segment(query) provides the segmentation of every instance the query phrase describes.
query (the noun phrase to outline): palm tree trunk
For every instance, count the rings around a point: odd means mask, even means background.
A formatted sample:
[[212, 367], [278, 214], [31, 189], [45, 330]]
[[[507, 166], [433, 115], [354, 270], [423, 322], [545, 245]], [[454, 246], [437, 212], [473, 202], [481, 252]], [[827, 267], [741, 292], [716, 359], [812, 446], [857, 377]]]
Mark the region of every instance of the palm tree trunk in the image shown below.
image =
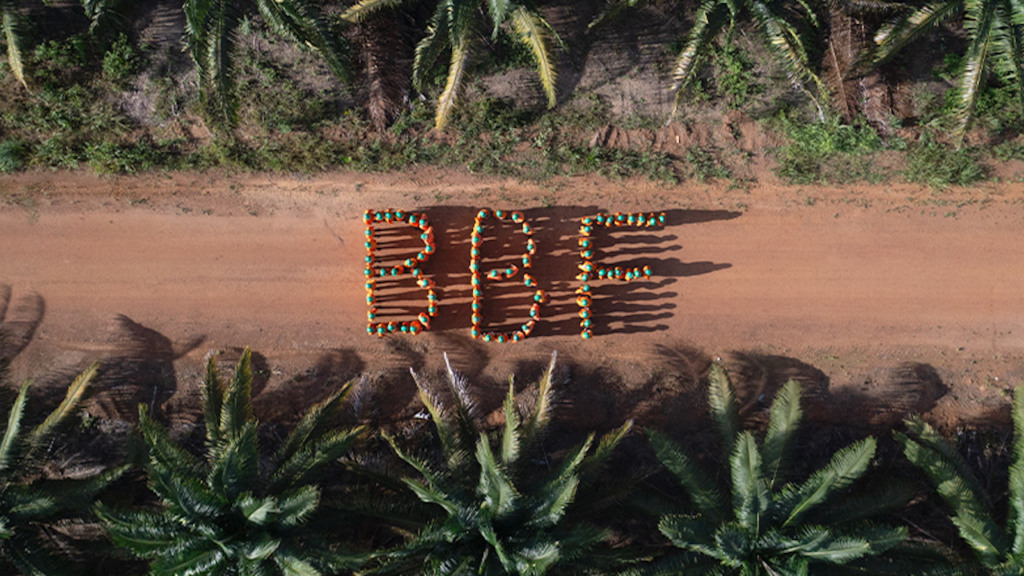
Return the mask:
[[868, 22], [852, 14], [834, 1], [829, 7], [829, 24], [823, 65], [825, 81], [833, 93], [832, 104], [847, 123], [861, 116], [883, 136], [892, 133], [891, 119], [896, 112], [894, 102], [896, 83], [880, 69], [864, 70], [860, 68], [858, 59], [870, 42], [872, 30]]
[[374, 127], [379, 132], [385, 131], [401, 112], [408, 95], [410, 70], [409, 46], [404, 40], [402, 15], [387, 11], [375, 15], [357, 26], [356, 35], [361, 66], [363, 98], [367, 112]]

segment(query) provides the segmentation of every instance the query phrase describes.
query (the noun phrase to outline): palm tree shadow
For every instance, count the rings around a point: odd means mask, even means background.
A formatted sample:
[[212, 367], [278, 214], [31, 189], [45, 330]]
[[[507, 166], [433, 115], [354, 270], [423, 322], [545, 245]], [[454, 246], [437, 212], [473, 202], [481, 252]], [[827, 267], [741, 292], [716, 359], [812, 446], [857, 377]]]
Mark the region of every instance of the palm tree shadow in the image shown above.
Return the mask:
[[137, 322], [120, 313], [114, 318], [106, 340], [112, 349], [100, 358], [103, 367], [92, 387], [93, 395], [83, 406], [91, 416], [102, 419], [134, 422], [137, 418], [139, 404], [147, 405], [152, 415], [175, 420], [184, 417], [191, 421], [191, 410], [183, 411], [178, 403], [168, 403], [179, 389], [174, 362], [199, 346], [206, 338], [202, 335], [183, 340], [173, 341], [159, 332]]
[[[313, 405], [325, 399], [349, 382], [359, 377], [367, 367], [355, 350], [344, 348], [337, 348], [326, 351], [319, 356], [314, 365], [290, 379], [269, 383], [254, 389], [252, 402], [254, 413], [260, 421], [269, 421], [290, 426]], [[255, 355], [254, 353], [254, 381], [256, 380]]]
[[19, 297], [12, 302], [13, 291], [9, 285], [0, 284], [0, 369], [4, 368], [30, 344], [36, 332], [44, 317], [46, 308], [44, 299], [38, 294], [33, 292]]

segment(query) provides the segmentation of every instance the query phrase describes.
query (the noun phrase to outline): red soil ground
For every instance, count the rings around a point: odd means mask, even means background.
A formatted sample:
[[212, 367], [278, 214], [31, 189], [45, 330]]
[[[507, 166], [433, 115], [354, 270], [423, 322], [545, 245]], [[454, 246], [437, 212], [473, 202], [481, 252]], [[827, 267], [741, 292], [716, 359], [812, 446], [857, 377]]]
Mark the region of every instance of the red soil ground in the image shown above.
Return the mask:
[[[724, 357], [753, 412], [789, 376], [805, 382], [811, 416], [880, 431], [916, 411], [945, 427], [1006, 423], [1009, 393], [1024, 377], [1024, 184], [997, 184], [939, 193], [902, 184], [833, 188], [756, 186], [745, 191], [696, 182], [674, 186], [584, 178], [528, 184], [425, 169], [400, 175], [341, 173], [318, 176], [187, 174], [102, 178], [82, 173], [30, 173], [0, 180], [0, 286], [0, 313], [14, 349], [13, 381], [32, 374], [55, 386], [90, 360], [102, 359], [112, 368], [89, 408], [97, 417], [131, 418], [137, 400], [158, 404], [171, 419], [187, 421], [194, 417], [201, 364], [209, 350], [226, 350], [230, 356], [246, 345], [258, 353], [257, 410], [261, 418], [286, 419], [342, 381], [362, 373], [368, 377], [363, 394], [383, 420], [406, 418], [419, 410], [408, 367], [430, 373], [443, 367], [442, 351], [471, 378], [485, 408], [496, 407], [511, 372], [534, 376], [554, 349], [573, 373], [563, 416], [584, 426], [609, 427], [629, 417], [667, 427], [684, 427], [704, 403], [697, 379], [712, 357]], [[537, 230], [536, 276], [552, 298], [535, 333], [522, 344], [485, 344], [469, 339], [468, 230], [479, 207], [524, 209]], [[426, 211], [436, 229], [438, 251], [424, 270], [438, 281], [442, 300], [433, 331], [419, 336], [368, 337], [365, 333], [363, 209], [388, 207]], [[601, 211], [667, 211], [668, 223], [661, 229], [619, 230], [598, 236], [604, 261], [652, 265], [657, 276], [648, 282], [595, 284], [595, 338], [584, 342], [578, 335], [573, 297], [578, 217]], [[491, 290], [488, 322], [515, 324], [525, 316], [527, 291], [517, 284]], [[522, 252], [523, 237], [500, 230], [487, 246], [494, 262], [508, 262]], [[421, 309], [425, 295], [410, 284], [383, 292], [393, 312]], [[395, 246], [413, 246], [411, 229], [394, 228]], [[117, 392], [117, 373], [132, 375], [135, 389]]]

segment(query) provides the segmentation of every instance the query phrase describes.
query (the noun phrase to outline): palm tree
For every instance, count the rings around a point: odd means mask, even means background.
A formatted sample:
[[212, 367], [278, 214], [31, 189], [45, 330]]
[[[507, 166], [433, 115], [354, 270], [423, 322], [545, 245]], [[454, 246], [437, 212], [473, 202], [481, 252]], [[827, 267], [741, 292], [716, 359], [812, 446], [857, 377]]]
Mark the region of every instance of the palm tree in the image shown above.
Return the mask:
[[22, 434], [22, 422], [28, 398], [29, 381], [22, 386], [7, 417], [7, 426], [0, 441], [0, 571], [6, 574], [16, 571], [26, 575], [52, 575], [73, 573], [68, 563], [59, 559], [40, 536], [38, 529], [42, 524], [56, 520], [64, 516], [88, 511], [98, 493], [121, 474], [122, 468], [113, 469], [90, 477], [73, 480], [46, 480], [42, 471], [43, 459], [42, 450], [51, 440], [58, 425], [72, 413], [99, 369], [95, 363], [78, 376], [68, 388], [64, 399], [42, 423], [27, 434]]
[[327, 466], [348, 452], [363, 428], [332, 431], [328, 426], [351, 387], [351, 382], [306, 414], [269, 459], [260, 453], [256, 422], [252, 416], [250, 352], [245, 350], [229, 383], [225, 386], [219, 377], [213, 357], [208, 364], [204, 389], [205, 451], [198, 459], [170, 440], [165, 430], [148, 416], [145, 406], [140, 406], [140, 430], [149, 450], [148, 472], [151, 488], [163, 505], [153, 511], [116, 511], [102, 506], [99, 511], [113, 541], [141, 558], [150, 560], [150, 574], [172, 576], [207, 574], [238, 575], [258, 574], [317, 575], [354, 567], [361, 557], [337, 551], [323, 540], [309, 524], [320, 508], [320, 489], [317, 485]]
[[348, 68], [345, 59], [346, 48], [342, 37], [333, 33], [310, 0], [185, 0], [186, 32], [188, 47], [199, 73], [200, 93], [215, 124], [224, 127], [232, 127], [237, 121], [238, 101], [235, 89], [233, 56], [237, 45], [239, 26], [246, 8], [254, 4], [262, 17], [276, 33], [288, 39], [301, 48], [312, 50], [321, 56], [333, 74], [347, 82]]
[[[812, 41], [807, 32], [818, 27], [818, 20], [813, 4], [804, 0], [700, 0], [693, 18], [693, 25], [682, 48], [675, 59], [672, 75], [676, 97], [671, 117], [675, 116], [688, 87], [692, 84], [708, 56], [712, 51], [715, 40], [724, 34], [726, 43], [737, 25], [748, 22], [753, 26], [766, 49], [784, 68], [794, 86], [805, 92], [818, 109], [820, 117], [824, 114], [814, 93], [826, 94], [820, 79], [814, 71], [807, 44]], [[637, 6], [650, 0], [613, 0], [610, 6], [589, 25], [592, 29], [626, 8]]]
[[988, 574], [1020, 574], [1024, 569], [1024, 388], [1016, 388], [1012, 410], [1015, 437], [1012, 448], [1013, 460], [1009, 470], [1009, 507], [1005, 527], [998, 524], [991, 502], [981, 484], [952, 444], [919, 418], [906, 421], [907, 433], [896, 435], [908, 459], [923, 471], [952, 512], [952, 522], [957, 528], [962, 539], [974, 550], [976, 558]]
[[828, 465], [799, 482], [789, 481], [787, 470], [790, 453], [802, 415], [799, 384], [790, 379], [774, 398], [766, 435], [760, 446], [751, 431], [740, 431], [738, 410], [727, 374], [720, 365], [714, 364], [710, 371], [709, 404], [726, 462], [726, 484], [720, 487], [681, 448], [659, 432], [650, 431], [647, 436], [659, 460], [676, 477], [697, 513], [689, 515], [664, 515], [658, 529], [685, 553], [665, 562], [677, 568], [685, 566], [694, 573], [760, 575], [807, 574], [812, 567], [824, 564], [838, 566], [881, 554], [906, 539], [906, 529], [877, 525], [867, 521], [885, 500], [858, 500], [854, 506], [844, 506], [843, 496], [866, 472], [875, 452], [875, 439], [868, 437], [835, 453]]
[[881, 63], [891, 58], [910, 43], [948, 21], [961, 16], [968, 43], [955, 89], [955, 107], [953, 113], [956, 137], [962, 141], [987, 72], [994, 72], [1002, 82], [1016, 89], [1022, 109], [1024, 111], [1024, 3], [1020, 0], [928, 0], [918, 7], [909, 7], [888, 21], [874, 36], [875, 47], [874, 62]]
[[[571, 516], [579, 489], [596, 479], [595, 474], [630, 429], [630, 422], [606, 435], [595, 445], [593, 433], [583, 443], [568, 450], [558, 465], [538, 466], [534, 458], [546, 459], [540, 444], [550, 420], [554, 394], [555, 355], [537, 385], [538, 397], [523, 421], [517, 410], [512, 383], [503, 405], [505, 423], [500, 433], [492, 437], [477, 428], [474, 405], [467, 393], [465, 380], [448, 365], [448, 384], [456, 403], [448, 410], [414, 373], [420, 396], [432, 419], [440, 442], [441, 456], [438, 461], [420, 458], [399, 447], [396, 439], [387, 438], [398, 456], [416, 469], [422, 479], [405, 478], [406, 485], [419, 499], [437, 511], [436, 519], [426, 525], [404, 546], [387, 554], [379, 573], [470, 574], [493, 575], [539, 575], [555, 571], [582, 573], [589, 567], [600, 566], [606, 570], [614, 567], [614, 554], [599, 550], [607, 531]], [[579, 499], [579, 505], [586, 506], [587, 500]]]
[[[550, 108], [556, 105], [556, 68], [551, 45], [558, 37], [537, 9], [524, 2], [513, 0], [440, 0], [430, 20], [426, 36], [417, 44], [413, 64], [413, 87], [423, 91], [427, 77], [443, 54], [449, 53], [445, 86], [439, 98], [435, 118], [435, 129], [442, 130], [448, 122], [459, 93], [462, 88], [470, 60], [478, 49], [481, 39], [476, 31], [481, 28], [492, 28], [492, 37], [496, 37], [509, 24], [514, 31], [516, 39], [528, 49], [531, 54]], [[342, 18], [354, 23], [361, 22], [379, 10], [401, 4], [403, 0], [361, 0], [343, 13]]]

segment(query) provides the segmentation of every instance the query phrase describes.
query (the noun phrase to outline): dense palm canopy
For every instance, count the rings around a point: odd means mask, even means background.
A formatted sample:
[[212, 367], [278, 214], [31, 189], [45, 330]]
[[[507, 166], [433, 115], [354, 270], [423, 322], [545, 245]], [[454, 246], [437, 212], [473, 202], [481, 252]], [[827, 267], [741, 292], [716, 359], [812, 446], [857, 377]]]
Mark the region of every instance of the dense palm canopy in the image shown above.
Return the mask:
[[1024, 0], [929, 0], [921, 4], [907, 9], [892, 19], [875, 34], [876, 51], [874, 59], [876, 63], [889, 59], [921, 36], [962, 15], [967, 44], [957, 79], [954, 114], [957, 135], [962, 138], [970, 120], [987, 72], [994, 72], [1002, 82], [1015, 88], [1018, 93], [1020, 105], [1024, 110]]
[[234, 68], [234, 54], [238, 41], [238, 31], [247, 7], [254, 5], [262, 17], [276, 33], [290, 40], [298, 47], [312, 50], [322, 57], [333, 74], [344, 81], [348, 76], [344, 38], [330, 30], [326, 21], [310, 0], [185, 0], [186, 32], [188, 47], [199, 73], [200, 89], [207, 104], [207, 110], [214, 122], [223, 126], [233, 126], [237, 120], [238, 97], [235, 91]]
[[651, 430], [648, 437], [660, 461], [676, 478], [696, 510], [690, 515], [665, 515], [658, 526], [662, 533], [686, 553], [666, 561], [669, 571], [680, 570], [688, 574], [726, 574], [778, 576], [804, 574], [823, 565], [842, 565], [885, 552], [905, 539], [907, 530], [870, 523], [867, 519], [879, 509], [863, 501], [852, 507], [843, 506], [842, 499], [867, 470], [875, 453], [875, 440], [869, 437], [836, 452], [827, 465], [802, 481], [790, 481], [787, 464], [802, 415], [799, 384], [789, 380], [778, 393], [771, 408], [769, 428], [760, 445], [750, 431], [740, 431], [738, 410], [728, 377], [720, 366], [713, 365], [710, 375], [709, 402], [726, 461], [725, 486], [720, 485], [667, 437]]
[[610, 455], [629, 429], [629, 423], [610, 433], [596, 443], [593, 433], [582, 443], [568, 450], [559, 463], [539, 467], [535, 459], [544, 457], [541, 442], [551, 417], [555, 357], [537, 385], [537, 401], [521, 420], [511, 384], [503, 406], [505, 422], [499, 434], [490, 435], [479, 431], [464, 380], [448, 366], [448, 382], [455, 404], [448, 410], [417, 376], [420, 396], [431, 416], [441, 445], [441, 458], [435, 461], [419, 457], [389, 439], [397, 454], [417, 470], [421, 478], [404, 480], [412, 493], [436, 511], [435, 518], [402, 547], [387, 554], [379, 573], [418, 573], [436, 575], [539, 575], [552, 572], [583, 573], [598, 561], [607, 571], [615, 566], [599, 549], [608, 534], [600, 527], [568, 517], [580, 487]]
[[230, 382], [224, 387], [212, 358], [208, 365], [204, 391], [205, 451], [198, 459], [171, 441], [165, 430], [140, 407], [140, 430], [149, 449], [148, 471], [150, 486], [163, 505], [155, 511], [130, 512], [101, 508], [100, 513], [114, 542], [150, 562], [151, 575], [275, 575], [313, 576], [351, 568], [360, 561], [360, 556], [339, 552], [322, 539], [309, 523], [321, 508], [319, 483], [327, 466], [348, 452], [362, 429], [330, 430], [329, 424], [350, 389], [348, 385], [308, 412], [268, 460], [261, 454], [250, 400], [252, 376], [249, 351], [245, 351]]
[[[693, 24], [673, 64], [672, 77], [676, 97], [673, 115], [711, 53], [718, 38], [724, 35], [726, 43], [737, 25], [749, 22], [757, 33], [768, 52], [783, 66], [792, 84], [805, 92], [817, 103], [814, 92], [823, 93], [821, 82], [814, 70], [809, 53], [808, 43], [814, 40], [809, 33], [819, 25], [814, 6], [805, 0], [700, 0], [692, 17]], [[593, 27], [605, 21], [625, 8], [635, 6], [650, 0], [617, 0], [590, 25]]]
[[955, 446], [936, 432], [931, 426], [917, 418], [907, 421], [907, 434], [898, 434], [897, 439], [903, 446], [905, 455], [924, 472], [952, 512], [952, 520], [964, 541], [973, 549], [978, 560], [988, 573], [996, 575], [1015, 575], [1024, 573], [1024, 388], [1018, 388], [1015, 393], [1012, 412], [1014, 435], [1012, 450], [1012, 463], [1009, 469], [1009, 508], [1005, 526], [1000, 526], [985, 490], [957, 451]]
[[[556, 105], [556, 67], [551, 44], [558, 37], [537, 9], [524, 2], [513, 0], [440, 0], [430, 20], [425, 37], [417, 44], [413, 65], [413, 85], [418, 90], [423, 90], [428, 76], [443, 55], [448, 54], [446, 82], [438, 101], [434, 127], [440, 131], [448, 122], [472, 58], [481, 48], [478, 30], [490, 28], [493, 36], [497, 36], [505, 26], [511, 26], [515, 37], [531, 54], [547, 99], [548, 107]], [[404, 0], [360, 0], [342, 15], [348, 21], [359, 22], [382, 9], [401, 4]]]
[[75, 379], [59, 406], [39, 425], [26, 434], [22, 433], [23, 418], [28, 398], [29, 382], [22, 386], [8, 414], [6, 427], [0, 442], [0, 571], [5, 574], [12, 574], [12, 569], [26, 575], [51, 575], [72, 573], [68, 563], [57, 557], [39, 536], [37, 528], [44, 522], [51, 522], [65, 515], [87, 511], [98, 492], [119, 475], [122, 469], [116, 469], [87, 478], [72, 480], [48, 481], [42, 478], [43, 449], [51, 440], [58, 425], [72, 414], [98, 370], [98, 365], [93, 365]]

